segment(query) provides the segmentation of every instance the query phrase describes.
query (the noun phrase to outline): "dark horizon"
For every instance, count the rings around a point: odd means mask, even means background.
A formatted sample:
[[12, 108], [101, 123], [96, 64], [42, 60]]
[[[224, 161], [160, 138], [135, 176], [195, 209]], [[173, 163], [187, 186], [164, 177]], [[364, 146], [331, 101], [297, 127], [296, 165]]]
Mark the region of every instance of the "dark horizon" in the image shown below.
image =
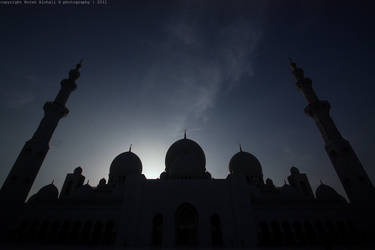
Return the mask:
[[165, 154], [172, 143], [182, 137], [186, 128], [188, 138], [197, 142], [204, 150], [207, 162], [206, 168], [214, 178], [226, 178], [229, 161], [239, 149], [239, 145], [257, 157], [262, 164], [264, 179], [271, 178], [277, 186], [282, 186], [291, 166], [295, 166], [308, 176], [314, 191], [321, 180], [344, 195], [342, 187], [324, 149], [324, 143], [314, 121], [304, 114], [305, 100], [296, 88], [287, 57], [292, 57], [310, 79], [319, 98], [331, 102], [331, 115], [343, 137], [349, 140], [372, 181], [375, 177], [373, 153], [375, 104], [372, 71], [374, 52], [373, 15], [367, 5], [356, 6], [320, 1], [308, 2], [288, 1], [282, 6], [266, 0], [261, 2], [236, 1], [232, 3], [207, 1], [203, 3], [185, 1], [169, 2], [164, 0], [162, 6], [145, 0], [142, 4], [126, 5], [115, 3], [99, 8], [76, 7], [52, 8], [21, 8], [0, 6], [2, 62], [1, 74], [3, 91], [1, 95], [0, 114], [3, 118], [0, 131], [2, 140], [0, 183], [4, 181], [23, 145], [33, 134], [43, 116], [43, 103], [54, 99], [60, 87], [60, 83], [80, 59], [84, 59], [77, 90], [72, 95], [67, 104], [70, 112], [59, 124], [50, 144], [50, 150], [29, 196], [52, 181], [60, 188], [66, 175], [79, 165], [83, 167], [83, 173], [93, 186], [103, 177], [108, 178], [109, 167], [113, 159], [133, 145], [133, 151], [142, 159], [144, 175], [148, 178], [158, 178], [164, 167]]

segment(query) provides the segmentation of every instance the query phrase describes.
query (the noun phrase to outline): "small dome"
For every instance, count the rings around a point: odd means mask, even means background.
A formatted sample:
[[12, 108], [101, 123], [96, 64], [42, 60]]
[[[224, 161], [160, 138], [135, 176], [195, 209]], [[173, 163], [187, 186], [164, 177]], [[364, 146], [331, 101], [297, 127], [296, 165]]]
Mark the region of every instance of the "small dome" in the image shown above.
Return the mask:
[[346, 203], [346, 200], [340, 195], [331, 187], [325, 184], [321, 183], [316, 190], [316, 192], [315, 192], [317, 200], [335, 202], [341, 202]]
[[81, 175], [83, 170], [82, 169], [80, 166], [76, 168], [75, 168], [73, 173], [77, 175]]
[[212, 175], [208, 172], [205, 173], [205, 178], [208, 179], [212, 179]]
[[261, 165], [257, 158], [253, 155], [250, 153], [242, 151], [241, 151], [237, 153], [231, 158], [229, 165], [229, 170], [230, 174], [234, 174], [235, 175], [239, 174], [247, 176], [249, 179], [257, 183], [262, 182], [263, 184], [263, 177]]
[[293, 166], [292, 168], [291, 166], [290, 172], [292, 175], [299, 174], [300, 173], [298, 169], [299, 168], [297, 168]]
[[141, 174], [142, 172], [142, 163], [138, 156], [132, 152], [128, 151], [120, 154], [113, 160], [110, 167], [109, 180], [110, 183], [114, 181], [119, 181], [119, 179], [122, 179], [130, 175]]
[[178, 178], [204, 177], [206, 171], [205, 167], [206, 161], [205, 155], [202, 149], [195, 141], [188, 139], [184, 138], [173, 143], [171, 147], [168, 149], [165, 160], [166, 170], [168, 177]]
[[273, 186], [274, 186], [274, 185], [273, 181], [269, 178], [267, 178], [266, 181], [266, 185]]
[[58, 191], [57, 187], [53, 184], [51, 183], [41, 188], [37, 193], [30, 197], [29, 202], [35, 202], [33, 201], [41, 202], [56, 201], [58, 198]]
[[98, 185], [101, 186], [106, 184], [106, 180], [107, 179], [104, 178], [100, 179], [100, 180]]
[[57, 199], [58, 197], [58, 191], [57, 187], [53, 184], [52, 183], [50, 184], [45, 186], [41, 188], [38, 192], [38, 197], [42, 199]]
[[162, 180], [164, 180], [168, 179], [168, 174], [165, 172], [163, 172], [161, 173], [159, 178]]

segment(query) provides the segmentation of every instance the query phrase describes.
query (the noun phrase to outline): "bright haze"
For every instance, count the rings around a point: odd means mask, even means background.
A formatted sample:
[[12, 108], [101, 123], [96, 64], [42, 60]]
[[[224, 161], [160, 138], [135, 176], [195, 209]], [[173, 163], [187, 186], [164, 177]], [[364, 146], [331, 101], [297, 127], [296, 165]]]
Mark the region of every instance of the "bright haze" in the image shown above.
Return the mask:
[[374, 59], [374, 20], [370, 6], [327, 1], [135, 1], [137, 4], [120, 4], [120, 1], [108, 0], [107, 6], [10, 7], [0, 6], [0, 80], [1, 87], [0, 98], [0, 184], [4, 181], [25, 142], [30, 139], [43, 116], [43, 104], [54, 99], [60, 88], [60, 83], [80, 59], [84, 59], [77, 90], [73, 92], [67, 104], [70, 114], [61, 120], [50, 143], [50, 149], [32, 189], [33, 194], [42, 186], [53, 181], [60, 189], [67, 173], [81, 165], [90, 184], [96, 186], [101, 177], [107, 178], [111, 161], [120, 153], [131, 149], [142, 159], [144, 175], [148, 178], [157, 178], [164, 169], [164, 159], [169, 146], [175, 141], [182, 138], [186, 128], [187, 137], [199, 143], [205, 152], [207, 162], [206, 167], [214, 178], [227, 178], [229, 160], [239, 149], [239, 144], [258, 158], [262, 165], [265, 178], [271, 178], [276, 185], [283, 185], [291, 166], [295, 166], [308, 175], [314, 190], [321, 180], [343, 194], [343, 189], [324, 149], [324, 144], [315, 122], [304, 114], [305, 100], [297, 89], [289, 67], [288, 57], [292, 57], [311, 79], [319, 98], [330, 101], [332, 117], [344, 137], [350, 141], [371, 179], [375, 181], [375, 160], [373, 156], [375, 136]]

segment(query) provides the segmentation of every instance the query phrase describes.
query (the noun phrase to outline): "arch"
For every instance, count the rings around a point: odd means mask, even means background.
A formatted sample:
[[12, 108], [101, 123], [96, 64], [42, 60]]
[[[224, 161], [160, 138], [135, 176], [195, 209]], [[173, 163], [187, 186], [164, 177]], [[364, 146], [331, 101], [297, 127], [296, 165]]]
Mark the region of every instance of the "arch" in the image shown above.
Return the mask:
[[281, 245], [282, 241], [282, 235], [280, 227], [280, 223], [277, 221], [272, 221], [271, 224], [273, 238], [272, 240], [274, 245], [279, 246]]
[[290, 223], [286, 221], [283, 221], [282, 224], [282, 228], [284, 232], [285, 236], [285, 245], [294, 245], [295, 243], [295, 237], [291, 227]]
[[336, 230], [334, 225], [331, 221], [327, 220], [325, 224], [326, 224], [327, 232], [327, 242], [333, 244], [331, 243], [336, 243], [337, 239], [337, 237]]
[[30, 242], [35, 243], [38, 235], [39, 230], [39, 226], [40, 222], [38, 219], [35, 219], [32, 223], [30, 227], [29, 232], [27, 236], [27, 241]]
[[349, 236], [347, 230], [347, 228], [344, 221], [341, 220], [336, 222], [338, 231], [339, 241], [339, 242], [345, 244], [346, 246], [349, 242], [350, 244], [349, 238], [348, 240]]
[[103, 241], [103, 223], [101, 221], [97, 221], [93, 229], [92, 236], [92, 243], [95, 245], [101, 244]]
[[49, 237], [48, 241], [50, 242], [48, 243], [55, 243], [57, 241], [58, 231], [60, 226], [60, 222], [57, 220], [55, 220], [52, 224], [50, 228]]
[[48, 230], [50, 223], [50, 221], [48, 220], [44, 220], [40, 227], [40, 229], [38, 235], [38, 240], [40, 243], [44, 243], [45, 242], [46, 234]]
[[211, 230], [212, 246], [215, 247], [221, 247], [223, 246], [222, 233], [220, 217], [216, 214], [213, 214], [210, 219], [211, 226]]
[[198, 224], [199, 220], [198, 218], [198, 214], [195, 208], [190, 204], [184, 203], [177, 209], [175, 218], [176, 234], [176, 246], [188, 247], [191, 246], [198, 246]]
[[92, 226], [92, 222], [89, 220], [88, 220], [84, 223], [83, 228], [81, 234], [81, 243], [85, 244], [89, 243], [90, 239], [90, 235]]
[[160, 247], [162, 246], [163, 238], [163, 216], [159, 213], [155, 215], [152, 222], [152, 246], [156, 247]]
[[352, 220], [350, 220], [350, 219], [346, 221], [347, 229], [348, 229], [348, 233], [350, 236], [349, 240], [350, 244], [356, 244], [362, 242], [362, 239], [360, 234], [357, 230]]
[[270, 233], [267, 222], [265, 221], [263, 221], [259, 223], [259, 229], [260, 229], [258, 237], [258, 244], [261, 246], [266, 246], [270, 244]]
[[20, 242], [24, 242], [25, 238], [26, 240], [27, 232], [28, 230], [30, 225], [30, 221], [28, 219], [24, 219], [19, 225], [17, 229], [16, 238], [17, 241]]
[[75, 221], [72, 226], [72, 229], [70, 235], [69, 240], [72, 244], [76, 244], [79, 243], [79, 234], [81, 229], [82, 223], [79, 221]]
[[313, 245], [316, 244], [316, 234], [314, 229], [311, 223], [312, 222], [306, 221], [304, 222], [304, 226], [306, 234], [306, 238], [308, 242], [309, 245]]
[[66, 244], [68, 239], [68, 232], [70, 228], [70, 224], [71, 224], [69, 220], [65, 220], [61, 227], [61, 229], [59, 233], [59, 242], [62, 244]]
[[297, 221], [293, 223], [293, 227], [295, 232], [296, 238], [296, 243], [299, 245], [305, 245], [305, 237], [303, 231], [302, 226], [300, 222]]
[[104, 244], [108, 245], [112, 245], [114, 241], [115, 237], [114, 224], [115, 223], [111, 220], [106, 223], [104, 234]]
[[316, 220], [314, 224], [315, 225], [316, 233], [316, 243], [320, 245], [327, 245], [327, 235], [322, 222], [320, 220]]

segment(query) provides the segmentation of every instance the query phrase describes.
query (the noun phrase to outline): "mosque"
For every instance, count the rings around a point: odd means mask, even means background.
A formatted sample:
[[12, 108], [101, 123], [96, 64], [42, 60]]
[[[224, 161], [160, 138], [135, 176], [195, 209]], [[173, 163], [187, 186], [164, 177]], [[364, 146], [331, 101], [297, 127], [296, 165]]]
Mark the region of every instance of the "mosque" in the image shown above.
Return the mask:
[[306, 174], [295, 167], [291, 167], [287, 182], [282, 186], [275, 186], [271, 179], [264, 180], [261, 164], [254, 155], [241, 149], [229, 161], [229, 175], [224, 179], [214, 179], [205, 166], [206, 160], [204, 152], [198, 143], [185, 136], [171, 145], [165, 157], [165, 170], [158, 179], [147, 179], [142, 173], [142, 160], [130, 149], [114, 158], [110, 166], [108, 181], [103, 177], [96, 187], [85, 183], [84, 170], [79, 166], [67, 174], [60, 192], [54, 184], [44, 186], [27, 200], [30, 190], [49, 149], [49, 143], [60, 119], [67, 115], [69, 111], [65, 106], [71, 93], [77, 88], [76, 81], [80, 75], [81, 62], [71, 70], [67, 79], [62, 80], [60, 89], [55, 100], [44, 105], [45, 114], [32, 138], [26, 142], [0, 190], [1, 213], [0, 249], [84, 249], [88, 248], [105, 249], [144, 248], [188, 248], [311, 249], [370, 249], [374, 244], [374, 212], [375, 189], [349, 142], [342, 137], [329, 114], [330, 104], [318, 98], [312, 87], [312, 81], [304, 76], [304, 71], [291, 61], [290, 65], [297, 82], [297, 87], [308, 102], [304, 112], [315, 121], [325, 142], [325, 149], [344, 188], [349, 202], [328, 185], [323, 183], [313, 192]]

